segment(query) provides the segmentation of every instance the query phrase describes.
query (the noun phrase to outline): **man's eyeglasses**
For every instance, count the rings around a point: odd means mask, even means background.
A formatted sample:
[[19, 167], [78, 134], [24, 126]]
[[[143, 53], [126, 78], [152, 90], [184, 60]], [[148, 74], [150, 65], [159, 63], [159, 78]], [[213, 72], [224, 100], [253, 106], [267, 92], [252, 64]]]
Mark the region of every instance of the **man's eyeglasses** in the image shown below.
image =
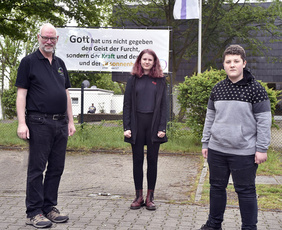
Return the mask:
[[50, 39], [51, 42], [53, 42], [57, 41], [57, 37], [49, 37], [43, 36], [40, 34], [39, 34], [43, 41], [46, 42]]

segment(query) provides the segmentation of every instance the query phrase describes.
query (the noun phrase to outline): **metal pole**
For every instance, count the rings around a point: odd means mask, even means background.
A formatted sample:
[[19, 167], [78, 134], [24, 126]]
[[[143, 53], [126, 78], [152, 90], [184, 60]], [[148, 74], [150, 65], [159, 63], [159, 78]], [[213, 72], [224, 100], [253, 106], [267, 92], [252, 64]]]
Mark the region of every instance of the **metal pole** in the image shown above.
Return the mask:
[[169, 91], [170, 99], [169, 97], [170, 101], [170, 122], [174, 121], [173, 120], [173, 100], [172, 87], [173, 89], [172, 80], [172, 73], [169, 73], [170, 77], [170, 86]]
[[198, 37], [198, 74], [201, 73], [201, 53], [202, 47], [201, 49], [202, 41], [202, 0], [199, 0], [199, 20]]
[[90, 86], [90, 82], [88, 80], [84, 80], [81, 85], [81, 120], [80, 118], [81, 124], [83, 124], [83, 120], [84, 108], [83, 110], [84, 102], [84, 88], [86, 88]]
[[84, 83], [82, 83], [81, 86], [81, 110], [80, 123], [83, 124], [83, 115], [84, 111], [83, 113], [84, 109], [83, 110], [84, 102]]

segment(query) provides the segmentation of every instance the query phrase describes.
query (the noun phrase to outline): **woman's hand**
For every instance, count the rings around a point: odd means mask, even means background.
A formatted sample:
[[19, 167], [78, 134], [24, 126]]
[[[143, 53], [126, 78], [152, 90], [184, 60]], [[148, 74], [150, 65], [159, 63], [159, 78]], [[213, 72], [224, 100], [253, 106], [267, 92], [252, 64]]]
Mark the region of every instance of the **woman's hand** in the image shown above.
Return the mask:
[[125, 132], [124, 130], [124, 135], [126, 138], [130, 138], [131, 136], [131, 130], [126, 130]]
[[157, 137], [158, 135], [159, 138], [163, 138], [165, 136], [165, 132], [161, 131], [158, 131]]

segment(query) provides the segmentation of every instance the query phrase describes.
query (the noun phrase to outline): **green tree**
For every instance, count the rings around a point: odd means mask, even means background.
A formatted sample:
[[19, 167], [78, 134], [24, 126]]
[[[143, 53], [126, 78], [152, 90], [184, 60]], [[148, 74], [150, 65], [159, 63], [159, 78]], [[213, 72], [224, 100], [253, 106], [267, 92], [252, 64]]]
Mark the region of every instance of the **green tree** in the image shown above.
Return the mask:
[[89, 27], [100, 26], [104, 24], [110, 16], [109, 12], [110, 12], [115, 1], [109, 0], [34, 0], [28, 0], [30, 1], [22, 0], [0, 0], [0, 35], [6, 35], [14, 39], [25, 39], [28, 35], [29, 29], [34, 27], [35, 22], [30, 18], [36, 18], [40, 21], [47, 21], [56, 26], [64, 26], [69, 22], [74, 19], [79, 26], [84, 26]]
[[0, 1], [0, 35], [6, 35], [14, 39], [23, 39], [27, 37], [28, 32], [28, 28], [32, 27], [34, 26], [34, 22], [28, 19], [35, 16], [43, 20], [47, 20], [53, 23], [58, 24], [62, 24], [65, 22], [63, 17], [65, 10], [63, 6], [58, 5], [59, 1], [49, 0], [31, 0], [27, 1], [23, 0], [12, 0], [8, 1]]
[[[20, 62], [20, 57], [28, 54], [33, 51], [34, 48], [37, 41], [36, 34], [38, 32], [38, 28], [32, 27], [28, 32], [27, 36], [25, 40], [14, 40], [7, 35], [2, 36], [2, 39], [0, 39], [0, 51], [1, 59], [0, 63], [1, 69], [0, 75], [1, 79], [0, 83], [1, 87], [1, 93], [2, 109], [4, 113], [4, 117], [11, 118], [16, 115], [16, 105], [15, 107], [16, 91], [15, 82], [17, 74], [17, 70]], [[4, 82], [9, 82], [8, 89], [4, 89]], [[39, 23], [34, 17], [35, 24]]]
[[[202, 18], [202, 70], [208, 69], [211, 66], [215, 67], [218, 61], [227, 45], [234, 41], [245, 44], [254, 54], [264, 54], [265, 57], [270, 47], [266, 47], [265, 44], [257, 39], [257, 34], [267, 34], [270, 40], [281, 39], [281, 19], [282, 11], [281, 13], [282, 2], [278, 0], [274, 0], [268, 8], [260, 4], [264, 0], [258, 0], [256, 4], [250, 4], [250, 1], [246, 0], [244, 4], [239, 4], [239, 1], [229, 0], [209, 0], [203, 1]], [[197, 65], [192, 58], [197, 56], [198, 47], [198, 20], [174, 20], [173, 15], [173, 9], [175, 0], [166, 0], [158, 1], [154, 0], [142, 1], [138, 1], [138, 5], [135, 0], [125, 0], [117, 2], [114, 17], [112, 22], [114, 26], [132, 26], [145, 27], [168, 26], [172, 28], [171, 45], [171, 60], [173, 84], [175, 83], [176, 72], [177, 72], [183, 59], [186, 59], [194, 68], [195, 72], [197, 69]]]
[[1, 92], [3, 92], [4, 88], [4, 84], [5, 80], [11, 82], [14, 76], [14, 66], [18, 66], [18, 57], [22, 51], [20, 47], [20, 41], [17, 41], [13, 42], [8, 36], [4, 36], [3, 40], [0, 40], [0, 50], [1, 58], [0, 62], [1, 70], [0, 77], [1, 75], [1, 83], [0, 81], [1, 88]]

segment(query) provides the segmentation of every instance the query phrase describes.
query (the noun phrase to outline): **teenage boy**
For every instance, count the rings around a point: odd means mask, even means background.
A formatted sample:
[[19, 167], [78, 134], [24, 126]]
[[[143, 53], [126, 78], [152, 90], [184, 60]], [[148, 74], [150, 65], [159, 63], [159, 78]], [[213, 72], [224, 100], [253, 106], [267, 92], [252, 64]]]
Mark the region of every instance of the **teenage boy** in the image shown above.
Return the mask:
[[267, 150], [270, 143], [271, 113], [270, 102], [266, 91], [255, 79], [253, 75], [246, 69], [246, 56], [245, 51], [240, 45], [231, 45], [225, 51], [223, 55], [223, 65], [227, 75], [226, 79], [216, 84], [213, 88], [209, 99], [202, 139], [202, 151], [203, 157], [207, 159], [209, 167], [210, 177], [210, 210], [208, 220], [200, 229], [203, 230], [210, 230], [221, 229], [227, 199], [226, 192], [230, 174], [231, 174], [233, 179], [235, 190], [238, 196], [243, 230], [253, 230], [257, 229], [257, 218], [258, 212], [255, 182], [257, 166], [267, 160]]

